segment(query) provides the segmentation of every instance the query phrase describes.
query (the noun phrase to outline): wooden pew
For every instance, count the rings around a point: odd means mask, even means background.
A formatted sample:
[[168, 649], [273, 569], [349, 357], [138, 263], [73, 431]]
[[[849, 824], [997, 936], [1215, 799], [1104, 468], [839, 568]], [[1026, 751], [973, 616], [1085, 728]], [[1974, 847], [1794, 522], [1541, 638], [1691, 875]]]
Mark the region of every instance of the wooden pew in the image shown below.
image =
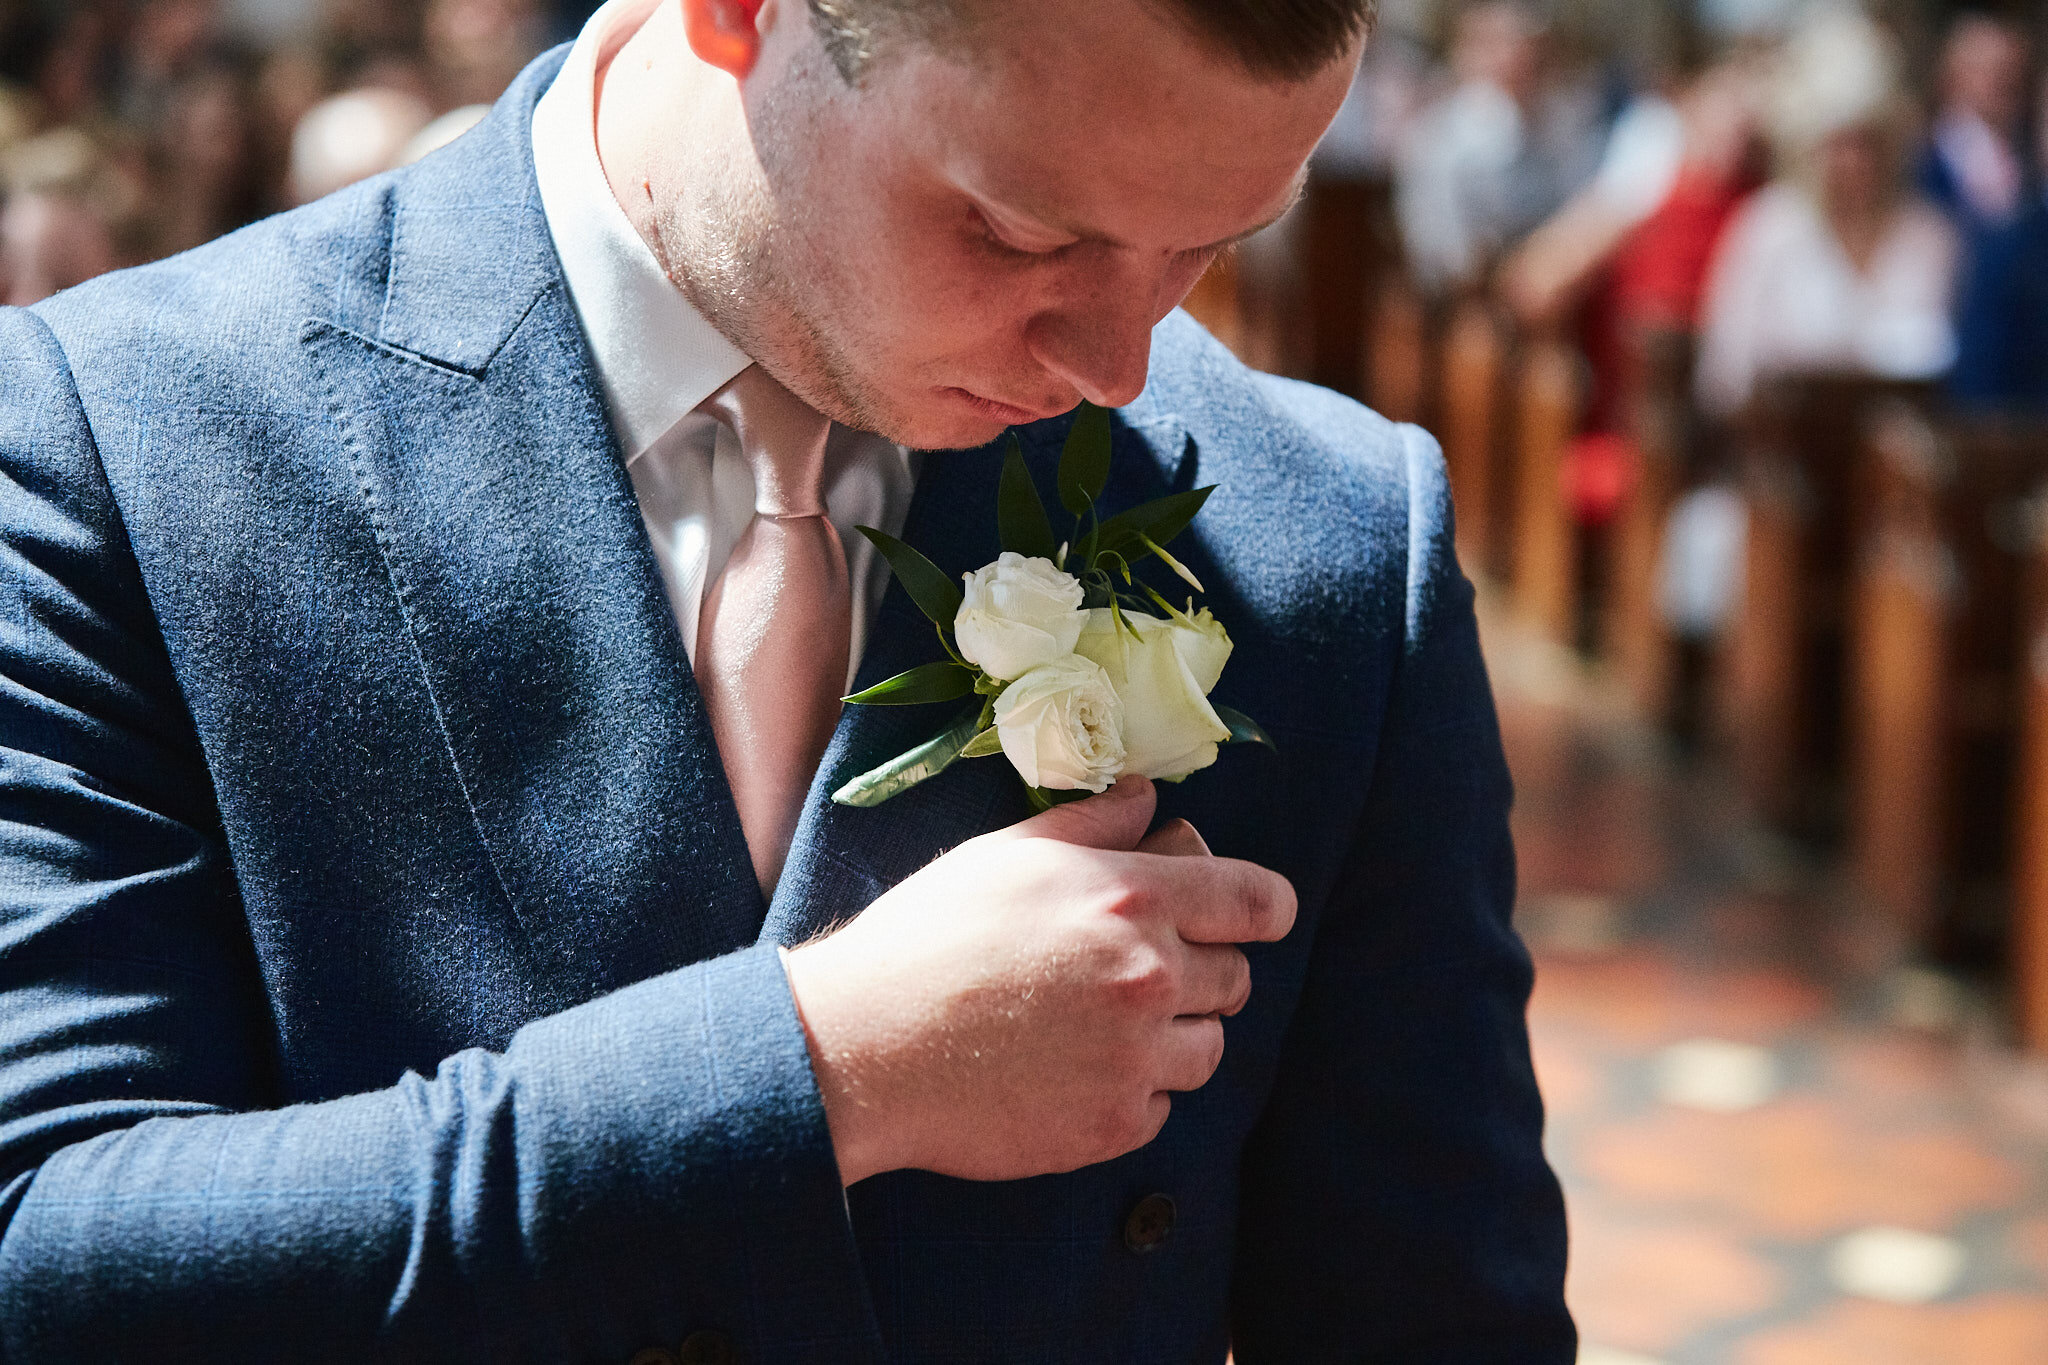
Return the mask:
[[2021, 591], [2032, 516], [2028, 499], [2048, 469], [2048, 446], [2038, 430], [2001, 423], [1937, 421], [1903, 402], [1874, 413], [1860, 473], [1866, 512], [1852, 595], [1849, 674], [1851, 864], [1864, 902], [1881, 912], [1866, 936], [1896, 951], [1922, 950], [1949, 961], [1989, 961], [2003, 951], [2002, 887], [2007, 874], [2021, 681]]
[[1509, 396], [1511, 342], [1507, 323], [1496, 307], [1481, 297], [1470, 297], [1453, 305], [1443, 327], [1435, 430], [1443, 446], [1456, 515], [1458, 552], [1468, 573], [1501, 576], [1511, 564], [1508, 541], [1514, 530], [1510, 512], [1511, 472], [1503, 456], [1511, 415]]
[[[1576, 347], [1554, 334], [1519, 337], [1499, 306], [1476, 294], [1449, 306], [1437, 367], [1435, 429], [1444, 449], [1457, 519], [1459, 555], [1468, 572], [1507, 579], [1516, 609], [1554, 639], [1567, 642], [1575, 635], [1577, 556], [1575, 530], [1563, 487], [1563, 463], [1581, 417], [1585, 388], [1584, 362]], [[1415, 325], [1416, 312], [1386, 318], [1385, 333]], [[1388, 311], [1407, 306], [1396, 297]]]
[[1369, 350], [1380, 296], [1402, 274], [1390, 182], [1313, 176], [1300, 201], [1279, 225], [1219, 257], [1185, 301], [1185, 308], [1253, 368], [1304, 379], [1371, 402]]
[[2024, 535], [2029, 543], [2021, 589], [2022, 603], [2014, 686], [2019, 712], [2013, 830], [2010, 844], [2012, 875], [2012, 981], [2020, 1038], [2030, 1051], [2048, 1056], [2048, 486], [2036, 491]]
[[1372, 337], [1367, 316], [1380, 295], [1384, 278], [1402, 272], [1392, 184], [1388, 178], [1341, 178], [1313, 174], [1296, 211], [1301, 220], [1297, 239], [1305, 286], [1301, 324], [1306, 331], [1303, 378], [1350, 396], [1365, 398], [1366, 349]]
[[1551, 334], [1526, 338], [1515, 357], [1514, 398], [1512, 537], [1513, 595], [1518, 611], [1553, 640], [1570, 643], [1577, 637], [1578, 542], [1573, 510], [1567, 504], [1564, 485], [1564, 460], [1581, 421], [1586, 383], [1584, 359], [1576, 347]]
[[1241, 359], [1246, 356], [1247, 340], [1238, 257], [1235, 253], [1226, 252], [1216, 258], [1183, 302], [1182, 307], [1199, 323]]
[[1929, 386], [1840, 375], [1812, 375], [1779, 379], [1763, 386], [1742, 427], [1739, 477], [1748, 512], [1743, 589], [1721, 665], [1720, 708], [1740, 787], [1757, 813], [1793, 833], [1825, 843], [1840, 838], [1845, 816], [1843, 797], [1845, 653], [1851, 560], [1861, 522], [1854, 473], [1869, 413], [1888, 400], [1931, 404]]
[[1640, 457], [1636, 478], [1613, 525], [1611, 586], [1600, 625], [1601, 651], [1642, 716], [1660, 722], [1672, 714], [1676, 676], [1675, 647], [1659, 601], [1658, 586], [1666, 524], [1673, 504], [1686, 487], [1693, 462], [1694, 424], [1692, 401], [1693, 345], [1691, 334], [1677, 330], [1658, 330], [1633, 337], [1638, 388], [1628, 401], [1627, 429]]
[[1437, 425], [1437, 390], [1441, 320], [1404, 273], [1393, 269], [1378, 282], [1368, 309], [1360, 379], [1363, 401], [1392, 421], [1414, 423], [1433, 430]]

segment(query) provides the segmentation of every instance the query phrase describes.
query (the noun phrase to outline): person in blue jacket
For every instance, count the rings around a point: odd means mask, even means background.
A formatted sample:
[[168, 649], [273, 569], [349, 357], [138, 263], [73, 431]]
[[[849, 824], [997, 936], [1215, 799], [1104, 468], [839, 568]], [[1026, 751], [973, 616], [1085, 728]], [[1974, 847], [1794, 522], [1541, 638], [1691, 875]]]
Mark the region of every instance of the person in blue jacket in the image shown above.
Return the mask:
[[1968, 247], [2010, 227], [2020, 214], [2038, 177], [2032, 173], [2025, 127], [2028, 75], [2032, 57], [2026, 31], [2010, 20], [1982, 10], [1965, 9], [1952, 21], [1946, 34], [1939, 63], [1940, 99], [1915, 178], [1923, 195], [1950, 216]]
[[[173, 259], [0, 314], [0, 1361], [1080, 1362], [1572, 1362], [1562, 1198], [1545, 1160], [1524, 1020], [1531, 965], [1511, 926], [1510, 786], [1435, 444], [1328, 392], [1251, 373], [1174, 307], [1219, 252], [1285, 210], [1366, 40], [1367, 0], [1051, 0], [1032, 7], [866, 0], [616, 0], [524, 73], [479, 128], [427, 160]], [[966, 761], [874, 810], [833, 804], [837, 787], [931, 732], [926, 708], [849, 707], [825, 733], [808, 788], [778, 809], [759, 772], [815, 707], [780, 678], [733, 692], [727, 594], [770, 541], [833, 545], [841, 522], [891, 527], [953, 575], [991, 562], [1006, 434], [1046, 487], [1079, 401], [1114, 409], [1107, 508], [1219, 484], [1176, 550], [1237, 645], [1217, 698], [1264, 721], [1278, 752], [1242, 746], [1177, 787], [1136, 780], [1034, 817], [1007, 763]], [[864, 687], [936, 656], [930, 624], [858, 545], [787, 580], [843, 593], [757, 596], [765, 622], [810, 611], [818, 656]]]
[[1968, 410], [2038, 415], [2048, 413], [2048, 199], [2036, 202], [2015, 224], [1982, 240], [1964, 280], [1959, 307], [1957, 362], [1948, 379], [1948, 389], [1962, 407]]

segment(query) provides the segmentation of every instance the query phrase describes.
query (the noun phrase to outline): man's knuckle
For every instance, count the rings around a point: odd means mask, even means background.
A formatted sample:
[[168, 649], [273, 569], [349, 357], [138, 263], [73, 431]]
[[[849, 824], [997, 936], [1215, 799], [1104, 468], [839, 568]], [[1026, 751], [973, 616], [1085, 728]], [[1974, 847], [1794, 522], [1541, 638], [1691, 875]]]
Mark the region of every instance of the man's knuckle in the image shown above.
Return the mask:
[[1249, 999], [1252, 987], [1252, 977], [1249, 958], [1238, 950], [1234, 955], [1231, 974], [1232, 980], [1231, 1006], [1228, 1012], [1234, 1013], [1243, 1008]]
[[1107, 1106], [1097, 1115], [1089, 1133], [1089, 1143], [1105, 1160], [1122, 1155], [1145, 1142], [1144, 1132], [1147, 1121], [1145, 1099], [1133, 1101], [1126, 1099]]
[[1155, 913], [1159, 904], [1158, 888], [1149, 880], [1132, 872], [1126, 871], [1118, 874], [1112, 881], [1113, 913], [1124, 920], [1145, 921]]
[[1147, 945], [1131, 951], [1110, 983], [1112, 992], [1120, 1003], [1131, 1009], [1146, 1011], [1175, 998], [1180, 987], [1179, 974], [1168, 957]]
[[1159, 1094], [1148, 1098], [1147, 1104], [1141, 1112], [1132, 1140], [1126, 1150], [1133, 1150], [1146, 1145], [1156, 1139], [1171, 1116], [1172, 1102], [1168, 1095]]

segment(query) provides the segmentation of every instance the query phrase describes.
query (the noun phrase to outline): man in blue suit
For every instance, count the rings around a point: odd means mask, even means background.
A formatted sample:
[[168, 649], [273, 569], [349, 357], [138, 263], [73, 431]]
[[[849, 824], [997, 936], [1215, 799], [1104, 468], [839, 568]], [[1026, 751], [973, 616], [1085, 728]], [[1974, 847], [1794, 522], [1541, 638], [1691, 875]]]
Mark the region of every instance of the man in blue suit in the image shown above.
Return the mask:
[[[173, 260], [0, 316], [0, 1360], [846, 1362], [1570, 1362], [1562, 1219], [1523, 1028], [1530, 964], [1512, 930], [1509, 787], [1435, 446], [1329, 393], [1249, 373], [1172, 306], [1223, 245], [1279, 213], [1345, 87], [1370, 15], [1365, 0], [906, 5], [889, 0], [614, 0], [573, 47], [537, 61], [477, 131], [426, 162]], [[1169, 790], [1135, 782], [1033, 819], [1005, 764], [966, 762], [876, 810], [832, 805], [830, 791], [929, 732], [919, 709], [848, 709], [786, 812], [765, 801], [711, 677], [724, 595], [761, 519], [761, 393], [829, 457], [813, 519], [883, 522], [955, 574], [994, 559], [999, 436], [1012, 425], [1043, 484], [1080, 398], [1116, 408], [1109, 507], [1220, 483], [1180, 551], [1238, 644], [1218, 697], [1261, 718], [1276, 740]], [[848, 553], [840, 650], [862, 687], [931, 658], [931, 629], [874, 564]]]

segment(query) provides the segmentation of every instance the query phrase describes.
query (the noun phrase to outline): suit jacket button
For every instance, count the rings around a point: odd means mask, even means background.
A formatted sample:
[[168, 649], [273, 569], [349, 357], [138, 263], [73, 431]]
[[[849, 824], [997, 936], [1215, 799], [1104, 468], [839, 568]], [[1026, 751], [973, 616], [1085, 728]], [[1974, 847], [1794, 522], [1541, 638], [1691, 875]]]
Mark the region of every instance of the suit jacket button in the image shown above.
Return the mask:
[[1167, 1240], [1174, 1226], [1177, 1212], [1175, 1203], [1167, 1194], [1155, 1193], [1144, 1198], [1135, 1205], [1125, 1220], [1123, 1234], [1125, 1244], [1131, 1252], [1142, 1254], [1156, 1250]]
[[665, 1348], [651, 1347], [638, 1351], [630, 1360], [628, 1365], [678, 1365], [677, 1356]]
[[678, 1354], [679, 1365], [736, 1365], [738, 1354], [733, 1342], [725, 1333], [709, 1330], [700, 1330], [689, 1335], [681, 1344]]

